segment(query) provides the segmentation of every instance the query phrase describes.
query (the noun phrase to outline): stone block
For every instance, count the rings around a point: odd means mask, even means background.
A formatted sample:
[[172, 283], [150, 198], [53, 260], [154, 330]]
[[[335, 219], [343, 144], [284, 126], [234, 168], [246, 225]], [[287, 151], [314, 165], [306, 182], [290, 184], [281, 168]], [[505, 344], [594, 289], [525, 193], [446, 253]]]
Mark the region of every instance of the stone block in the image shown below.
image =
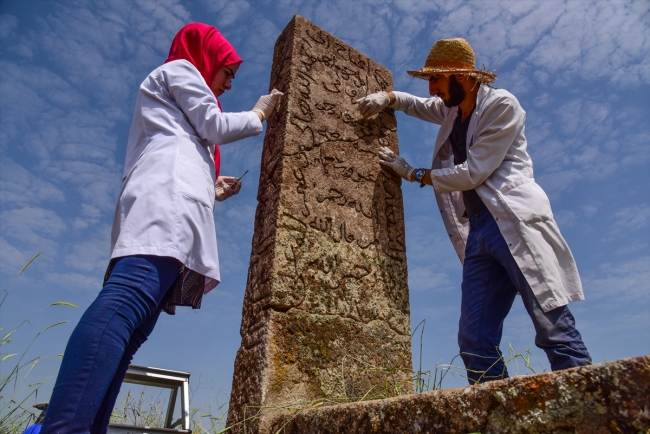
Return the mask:
[[634, 358], [543, 374], [516, 377], [457, 389], [428, 392], [401, 397], [317, 408], [278, 412], [270, 416], [267, 422], [268, 433], [294, 434], [311, 433], [327, 434], [356, 433], [395, 434], [399, 433], [498, 434], [504, 433], [521, 434], [553, 433], [562, 434], [649, 433], [650, 429], [650, 355]]
[[255, 226], [241, 328], [242, 343], [236, 357], [228, 420], [235, 432], [243, 432], [243, 422], [246, 418], [246, 432], [262, 432], [265, 418], [260, 411], [292, 404], [327, 400], [341, 402], [367, 397], [395, 396], [412, 392], [409, 302], [404, 236], [404, 220], [400, 178], [381, 169], [377, 152], [384, 145], [398, 152], [395, 114], [389, 109], [369, 119], [361, 119], [356, 108], [358, 98], [380, 90], [392, 90], [392, 75], [388, 70], [300, 16], [295, 16], [276, 42], [270, 86], [285, 93], [280, 110], [269, 119], [263, 149]]

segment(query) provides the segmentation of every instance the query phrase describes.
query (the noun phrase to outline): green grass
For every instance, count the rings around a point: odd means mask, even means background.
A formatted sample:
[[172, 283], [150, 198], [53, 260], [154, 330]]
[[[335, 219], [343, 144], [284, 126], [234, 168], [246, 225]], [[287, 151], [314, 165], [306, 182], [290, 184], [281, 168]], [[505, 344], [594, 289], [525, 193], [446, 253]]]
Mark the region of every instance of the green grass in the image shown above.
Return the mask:
[[[118, 424], [153, 427], [158, 428], [164, 427], [166, 412], [169, 404], [167, 394], [169, 390], [156, 387], [135, 385], [125, 383], [122, 388], [126, 388], [126, 395], [116, 405], [112, 413], [110, 422]], [[193, 434], [211, 434], [222, 433], [226, 431], [225, 426], [227, 414], [227, 400], [220, 403], [220, 393], [218, 393], [212, 402], [207, 403], [205, 408], [190, 407], [190, 424]], [[199, 375], [199, 385], [190, 388], [190, 404], [198, 389], [204, 388]], [[172, 424], [172, 428], [180, 428], [182, 420], [178, 419]], [[175, 407], [175, 414], [180, 413], [180, 396]]]
[[166, 397], [162, 396], [162, 388], [154, 399], [147, 396], [144, 387], [137, 398], [133, 393], [129, 390], [126, 396], [121, 402], [117, 403], [111, 415], [110, 423], [138, 426], [143, 426], [159, 428], [164, 427], [165, 416], [167, 407]]
[[[50, 332], [50, 330], [69, 321], [60, 321], [47, 325], [39, 331], [33, 332], [30, 340], [24, 348], [25, 342], [15, 342], [16, 336], [28, 327], [32, 328], [36, 318], [47, 309], [66, 307], [77, 308], [73, 304], [66, 302], [54, 302], [34, 312], [30, 317], [10, 328], [0, 323], [0, 431], [4, 434], [19, 434], [35, 421], [37, 412], [28, 402], [36, 399], [40, 388], [54, 376], [60, 362], [61, 354], [33, 357], [29, 355], [32, 348], [43, 335]], [[2, 296], [0, 303], [0, 308], [11, 308], [10, 294], [17, 280], [41, 253], [38, 253], [25, 264], [14, 279], [8, 289], [0, 289]], [[33, 381], [33, 372], [45, 364], [50, 365], [44, 369], [48, 372], [42, 380]], [[53, 359], [54, 363], [45, 363]]]
[[[468, 379], [467, 372], [469, 371], [463, 366], [454, 363], [462, 354], [456, 354], [448, 364], [437, 363], [433, 371], [422, 371], [422, 364], [423, 336], [426, 323], [426, 319], [417, 325], [412, 334], [412, 338], [421, 326], [420, 339], [419, 364], [418, 369], [413, 371], [413, 382], [415, 394], [435, 390], [441, 390], [443, 381], [448, 374], [454, 377]], [[527, 349], [522, 352], [518, 352], [514, 350], [511, 344], [509, 344], [507, 354], [503, 354], [499, 360], [503, 361], [512, 376], [537, 374], [539, 372], [533, 367], [534, 355]], [[544, 372], [541, 363], [536, 363], [540, 366], [539, 371]], [[503, 373], [501, 379], [504, 377], [505, 373]], [[475, 355], [477, 358], [482, 356]]]
[[[14, 342], [20, 330], [33, 325], [34, 320], [47, 309], [76, 308], [73, 304], [66, 302], [54, 302], [36, 311], [32, 315], [15, 326], [6, 328], [0, 323], [1, 338], [0, 343], [0, 433], [5, 434], [20, 434], [35, 421], [37, 412], [28, 402], [36, 401], [39, 389], [55, 376], [62, 354], [34, 357], [27, 355], [42, 336], [68, 321], [57, 321], [33, 332], [29, 343]], [[420, 329], [418, 369], [388, 368], [374, 366], [350, 355], [344, 356], [341, 361], [341, 378], [352, 385], [348, 388], [344, 383], [344, 390], [353, 390], [356, 378], [367, 373], [381, 374], [386, 381], [356, 396], [326, 397], [309, 401], [292, 403], [280, 406], [245, 407], [244, 419], [236, 425], [246, 426], [260, 417], [279, 411], [289, 411], [295, 416], [308, 409], [337, 404], [387, 398], [403, 395], [410, 390], [419, 393], [441, 389], [446, 375], [467, 378], [466, 368], [453, 363], [460, 355], [455, 356], [449, 364], [436, 364], [433, 372], [422, 370], [423, 339], [426, 319], [413, 329], [412, 339]], [[139, 394], [128, 391], [124, 399], [117, 404], [111, 417], [112, 423], [163, 428], [168, 399], [160, 393], [149, 397], [143, 388]], [[206, 409], [191, 408], [190, 413], [191, 426], [194, 434], [223, 434], [234, 428], [225, 426], [227, 414], [227, 399], [220, 403], [218, 394], [214, 404], [208, 404]], [[518, 353], [509, 345], [507, 353], [502, 359], [514, 375], [535, 374], [530, 352]], [[23, 266], [8, 289], [0, 289], [0, 308], [11, 308], [9, 296], [17, 280], [40, 254], [39, 252]], [[33, 381], [34, 370], [49, 361], [51, 367], [41, 380]], [[199, 380], [199, 385], [191, 390], [192, 397], [202, 385]], [[353, 373], [346, 372], [346, 366], [354, 366]], [[23, 349], [14, 350], [15, 346]]]
[[[346, 361], [353, 361], [356, 368], [362, 366], [361, 370], [353, 374], [341, 374], [349, 382], [354, 382], [355, 377], [370, 371], [383, 373], [386, 380], [383, 385], [377, 385], [364, 393], [357, 396], [325, 397], [309, 401], [290, 403], [280, 406], [246, 406], [244, 410], [243, 419], [233, 426], [225, 427], [220, 431], [214, 431], [215, 434], [225, 433], [236, 426], [241, 426], [246, 433], [247, 425], [258, 419], [278, 411], [289, 412], [290, 416], [285, 421], [285, 426], [295, 417], [307, 410], [323, 406], [379, 399], [384, 399], [404, 395], [404, 391], [412, 387], [415, 393], [420, 393], [442, 389], [442, 383], [447, 375], [467, 379], [467, 368], [453, 363], [461, 354], [454, 356], [449, 364], [437, 363], [433, 371], [422, 371], [422, 361], [423, 339], [426, 320], [423, 320], [412, 332], [412, 339], [420, 328], [420, 338], [419, 364], [418, 369], [388, 368], [374, 366], [349, 355], [343, 357], [341, 363], [341, 370], [345, 371]], [[506, 355], [502, 355], [501, 359], [509, 369], [511, 376], [537, 374], [530, 359], [534, 357], [527, 349], [522, 353], [515, 351], [510, 344]], [[404, 373], [409, 373], [411, 381], [396, 381], [395, 378], [402, 378]], [[283, 431], [284, 426], [274, 433], [278, 434]]]

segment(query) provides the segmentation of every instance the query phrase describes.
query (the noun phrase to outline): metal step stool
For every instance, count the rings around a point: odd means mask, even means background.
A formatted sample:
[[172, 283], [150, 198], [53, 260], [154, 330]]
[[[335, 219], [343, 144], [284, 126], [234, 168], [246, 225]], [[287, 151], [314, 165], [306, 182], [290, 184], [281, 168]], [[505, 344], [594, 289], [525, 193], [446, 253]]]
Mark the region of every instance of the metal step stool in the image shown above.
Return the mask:
[[[124, 382], [127, 383], [170, 389], [169, 402], [166, 415], [164, 428], [156, 428], [116, 424], [109, 424], [108, 429], [108, 434], [144, 434], [167, 433], [191, 433], [189, 414], [189, 380], [190, 374], [186, 372], [134, 365], [129, 365]], [[181, 396], [181, 429], [172, 429], [174, 409], [179, 392]]]

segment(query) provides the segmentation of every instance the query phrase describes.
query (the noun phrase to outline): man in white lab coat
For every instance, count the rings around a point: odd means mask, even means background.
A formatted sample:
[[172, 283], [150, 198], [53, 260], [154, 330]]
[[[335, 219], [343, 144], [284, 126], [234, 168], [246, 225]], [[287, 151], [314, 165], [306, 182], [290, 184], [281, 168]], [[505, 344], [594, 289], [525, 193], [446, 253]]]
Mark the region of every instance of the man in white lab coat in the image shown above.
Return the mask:
[[424, 67], [416, 71], [407, 71], [410, 75], [428, 80], [431, 98], [421, 98], [402, 92], [378, 92], [359, 100], [359, 109], [364, 117], [372, 116], [387, 107], [402, 111], [420, 119], [441, 125], [435, 144], [431, 168], [413, 168], [403, 158], [386, 148], [380, 150], [380, 163], [408, 181], [432, 186], [449, 237], [463, 265], [462, 297], [458, 341], [470, 384], [509, 376], [499, 349], [504, 321], [516, 296], [520, 294], [536, 330], [535, 344], [546, 352], [553, 370], [585, 365], [592, 362], [567, 304], [584, 298], [579, 275], [573, 257], [554, 220], [549, 201], [541, 187], [534, 181], [532, 163], [524, 133], [525, 113], [514, 96], [508, 92], [488, 86], [496, 77], [493, 73], [476, 69], [474, 53], [467, 40], [457, 38], [437, 41], [432, 47]]

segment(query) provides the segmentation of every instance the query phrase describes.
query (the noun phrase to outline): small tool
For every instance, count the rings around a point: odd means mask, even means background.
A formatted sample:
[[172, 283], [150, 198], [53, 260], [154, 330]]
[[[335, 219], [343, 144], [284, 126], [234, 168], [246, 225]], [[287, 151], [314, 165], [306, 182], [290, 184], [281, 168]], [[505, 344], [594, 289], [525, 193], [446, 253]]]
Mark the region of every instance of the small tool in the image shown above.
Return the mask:
[[234, 182], [229, 182], [228, 185], [230, 186], [234, 185], [235, 182], [239, 182], [249, 171], [250, 170], [246, 170], [240, 177], [236, 178]]

